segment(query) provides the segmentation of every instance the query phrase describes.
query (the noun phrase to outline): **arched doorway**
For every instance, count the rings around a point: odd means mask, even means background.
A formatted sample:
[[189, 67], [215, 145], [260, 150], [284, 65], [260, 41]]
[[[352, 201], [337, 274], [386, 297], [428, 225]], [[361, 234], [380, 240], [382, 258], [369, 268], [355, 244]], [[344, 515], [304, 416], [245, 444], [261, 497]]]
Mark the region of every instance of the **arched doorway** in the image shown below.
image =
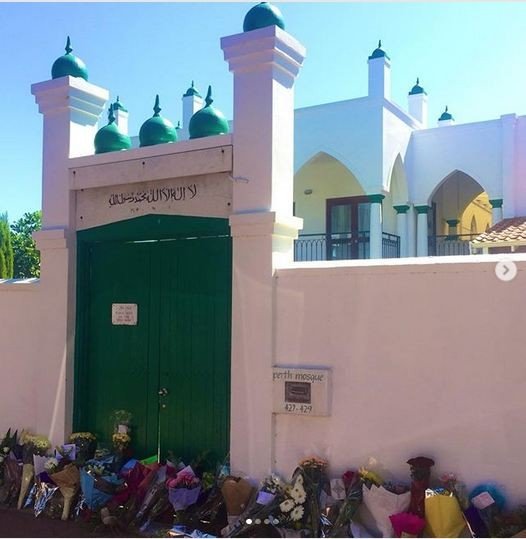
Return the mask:
[[356, 176], [339, 160], [324, 152], [319, 152], [302, 167], [295, 176], [294, 185], [294, 214], [304, 220], [304, 227], [295, 247], [295, 260], [301, 261], [369, 258], [370, 201]]
[[488, 195], [480, 184], [471, 176], [461, 171], [457, 170], [447, 176], [438, 186], [430, 197], [429, 228], [429, 255], [461, 255], [470, 254], [469, 241], [492, 224], [492, 213]]

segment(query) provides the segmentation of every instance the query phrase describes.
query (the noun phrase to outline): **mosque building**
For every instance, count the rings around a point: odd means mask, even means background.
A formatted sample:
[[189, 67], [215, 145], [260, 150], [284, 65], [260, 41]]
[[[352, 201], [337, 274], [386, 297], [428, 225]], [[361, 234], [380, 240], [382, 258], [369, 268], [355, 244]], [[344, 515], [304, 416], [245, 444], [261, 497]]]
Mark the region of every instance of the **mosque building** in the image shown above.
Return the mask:
[[221, 112], [222, 97], [191, 84], [182, 97], [182, 123], [176, 125], [161, 113], [168, 96], [152, 96], [153, 116], [144, 120], [137, 136], [129, 133], [126, 104], [89, 80], [87, 68], [67, 40], [66, 53], [53, 63], [51, 78], [30, 87], [43, 118], [42, 229], [34, 235], [42, 257], [40, 280], [0, 282], [0, 347], [10, 360], [0, 383], [0, 432], [11, 426], [32, 428], [60, 444], [73, 429], [95, 431], [104, 439], [111, 410], [126, 409], [134, 415], [133, 446], [141, 457], [170, 449], [185, 459], [208, 449], [219, 459], [229, 453], [233, 468], [259, 480], [273, 470], [287, 474], [306, 453], [326, 456], [336, 471], [374, 459], [395, 473], [405, 473], [407, 458], [423, 452], [461, 471], [468, 485], [497, 475], [515, 497], [526, 488], [520, 469], [526, 437], [522, 424], [526, 386], [519, 335], [526, 323], [522, 301], [526, 254], [510, 252], [516, 278], [499, 279], [491, 249], [520, 251], [526, 241], [522, 218], [526, 213], [526, 117], [513, 114], [466, 124], [454, 124], [455, 109], [446, 107], [436, 122], [428, 122], [428, 99], [423, 78], [408, 86], [407, 110], [391, 100], [391, 59], [381, 41], [368, 58], [368, 96], [294, 110], [294, 87], [307, 51], [288, 31], [279, 9], [263, 1], [247, 12], [241, 33], [221, 38], [221, 47], [234, 81], [233, 119], [229, 122]]

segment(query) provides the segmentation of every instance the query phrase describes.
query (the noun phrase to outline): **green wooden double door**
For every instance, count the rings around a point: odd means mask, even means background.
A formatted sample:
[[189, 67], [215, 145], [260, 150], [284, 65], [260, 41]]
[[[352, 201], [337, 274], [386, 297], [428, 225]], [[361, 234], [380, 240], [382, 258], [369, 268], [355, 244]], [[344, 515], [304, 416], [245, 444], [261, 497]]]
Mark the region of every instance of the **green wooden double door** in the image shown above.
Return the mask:
[[231, 316], [231, 242], [227, 221], [222, 219], [147, 216], [78, 233], [78, 306], [74, 428], [96, 432], [102, 440], [109, 440], [112, 430], [110, 416], [114, 410], [129, 410], [133, 415], [133, 445], [138, 456], [143, 457], [159, 453], [163, 458], [168, 450], [188, 460], [204, 451], [211, 451], [217, 460], [224, 458], [229, 447]]

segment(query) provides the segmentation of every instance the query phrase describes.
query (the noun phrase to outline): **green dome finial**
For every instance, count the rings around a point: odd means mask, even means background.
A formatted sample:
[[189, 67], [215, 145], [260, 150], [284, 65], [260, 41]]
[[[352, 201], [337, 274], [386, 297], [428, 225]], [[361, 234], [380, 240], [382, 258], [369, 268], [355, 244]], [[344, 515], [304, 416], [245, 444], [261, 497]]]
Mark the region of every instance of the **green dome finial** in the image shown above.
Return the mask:
[[123, 133], [115, 122], [115, 118], [113, 109], [113, 105], [110, 105], [108, 112], [108, 124], [100, 129], [96, 134], [94, 140], [95, 152], [96, 154], [126, 150], [131, 147], [131, 141], [129, 136]]
[[445, 110], [439, 118], [438, 122], [439, 121], [440, 121], [455, 120], [450, 112], [449, 114], [448, 107], [446, 104]]
[[161, 110], [159, 103], [159, 96], [157, 93], [153, 110], [154, 110], [154, 115], [144, 122], [140, 129], [139, 135], [140, 145], [141, 147], [167, 143], [172, 143], [177, 141], [177, 134], [176, 129], [170, 121], [164, 118], [159, 114]]
[[285, 23], [281, 11], [275, 6], [267, 2], [261, 2], [250, 9], [245, 16], [243, 24], [243, 31], [246, 32], [261, 28], [275, 25], [285, 30]]
[[212, 89], [211, 85], [209, 85], [205, 101], [206, 106], [208, 106], [212, 105], [213, 101], [212, 94]]
[[378, 42], [378, 46], [369, 57], [369, 60], [384, 57], [389, 60], [390, 58], [382, 48], [382, 44], [381, 39]]
[[108, 124], [115, 122], [115, 119], [113, 105], [111, 105], [109, 106], [108, 115]]
[[113, 104], [113, 110], [115, 111], [120, 110], [124, 112], [128, 112], [128, 111], [120, 101], [119, 95], [118, 97], [117, 95], [116, 100]]
[[161, 111], [162, 110], [159, 105], [160, 105], [159, 100], [159, 96], [157, 93], [154, 106], [153, 111], [154, 109], [154, 116], [159, 116], [159, 114]]
[[427, 95], [423, 87], [421, 86], [420, 85], [419, 77], [417, 77], [416, 82], [416, 83], [413, 87], [409, 93], [409, 95], [425, 94]]
[[194, 96], [201, 97], [200, 93], [198, 91], [195, 87], [194, 84], [194, 80], [192, 80], [191, 85], [183, 95], [183, 97], [189, 97]]
[[229, 132], [228, 122], [221, 111], [212, 106], [213, 101], [212, 94], [212, 88], [210, 85], [205, 100], [205, 106], [191, 117], [189, 124], [189, 131], [190, 139], [226, 134]]
[[88, 74], [86, 66], [82, 60], [71, 53], [73, 50], [71, 46], [71, 41], [68, 35], [65, 48], [66, 54], [60, 57], [53, 63], [52, 70], [52, 79], [60, 78], [66, 76], [82, 78], [87, 81], [88, 79]]

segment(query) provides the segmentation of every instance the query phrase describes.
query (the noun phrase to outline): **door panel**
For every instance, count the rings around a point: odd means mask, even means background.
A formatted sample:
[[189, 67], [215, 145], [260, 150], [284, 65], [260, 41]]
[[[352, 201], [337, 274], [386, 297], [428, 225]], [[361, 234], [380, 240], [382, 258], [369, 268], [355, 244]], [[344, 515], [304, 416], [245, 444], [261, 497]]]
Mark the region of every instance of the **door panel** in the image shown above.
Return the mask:
[[161, 277], [162, 289], [161, 310], [160, 385], [168, 390], [168, 395], [161, 398], [160, 423], [162, 453], [171, 450], [186, 460], [205, 450], [211, 450], [215, 459], [223, 459], [228, 451], [229, 426], [231, 273], [231, 238], [203, 238], [191, 240], [160, 242]]
[[[89, 257], [90, 272], [89, 281], [90, 302], [87, 317], [89, 340], [86, 351], [87, 367], [85, 374], [88, 391], [88, 400], [85, 407], [86, 429], [96, 431], [100, 439], [109, 440], [113, 426], [110, 419], [111, 411], [119, 409], [127, 409], [134, 415], [134, 445], [142, 455], [156, 449], [157, 415], [157, 402], [152, 397], [152, 387], [157, 377], [155, 362], [151, 362], [149, 352], [151, 323], [150, 308], [151, 259], [152, 243], [121, 243], [113, 242], [104, 244], [95, 244], [90, 248]], [[112, 324], [112, 303], [130, 303], [138, 305], [138, 318], [136, 326]]]
[[[134, 416], [132, 438], [136, 455], [140, 458], [161, 452], [163, 458], [169, 448], [187, 460], [208, 449], [217, 459], [224, 459], [229, 447], [232, 254], [227, 220], [214, 219], [150, 216], [79, 233], [77, 339], [75, 373], [75, 430], [92, 430], [105, 442], [110, 442], [112, 430], [110, 415], [114, 409], [128, 409]], [[111, 303], [130, 303], [138, 305], [138, 322], [136, 326], [112, 325]], [[162, 388], [169, 390], [167, 396], [158, 394]]]

